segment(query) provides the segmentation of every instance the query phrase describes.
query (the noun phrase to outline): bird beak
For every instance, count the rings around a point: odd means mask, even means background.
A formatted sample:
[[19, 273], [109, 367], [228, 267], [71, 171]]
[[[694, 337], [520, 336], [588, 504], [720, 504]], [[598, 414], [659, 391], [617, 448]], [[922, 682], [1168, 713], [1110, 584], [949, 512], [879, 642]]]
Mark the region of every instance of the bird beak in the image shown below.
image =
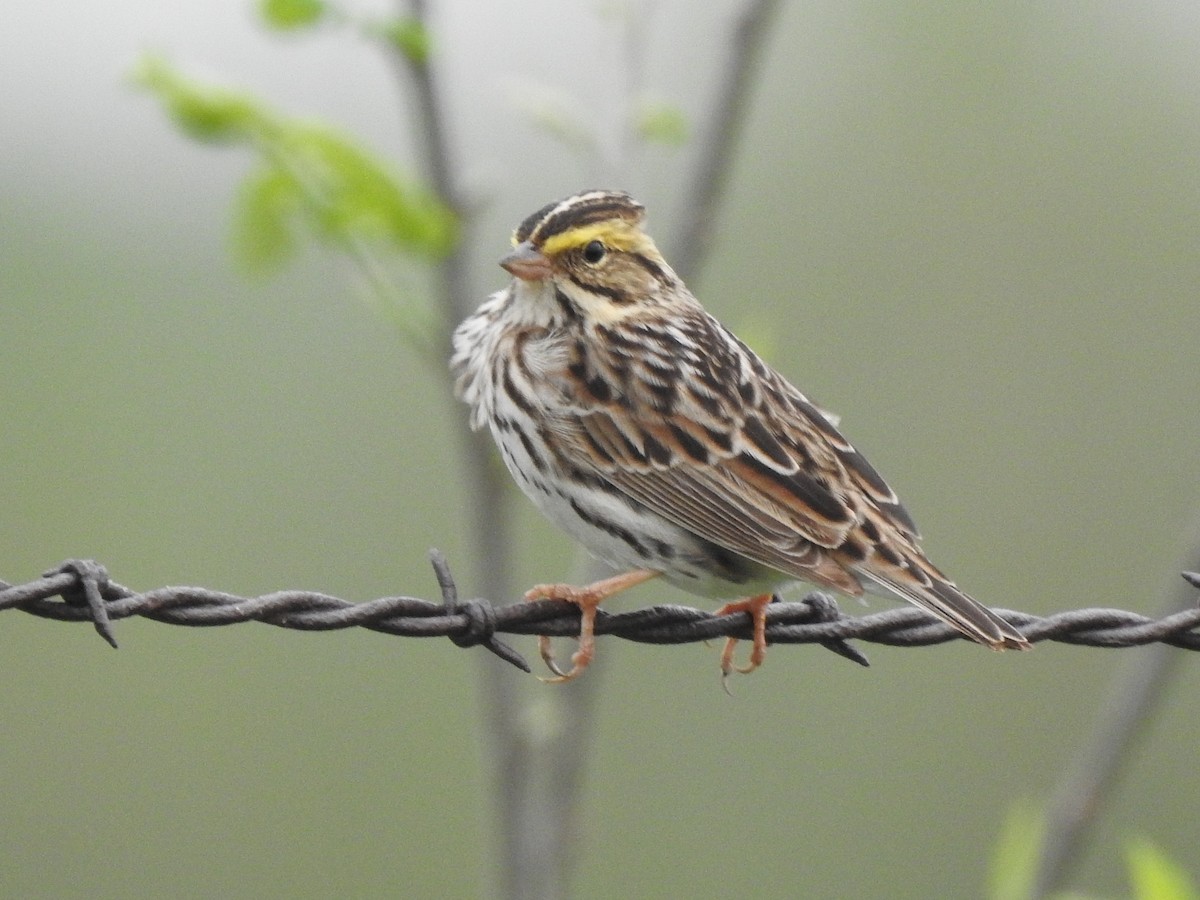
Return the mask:
[[525, 241], [516, 246], [512, 251], [500, 259], [499, 264], [513, 276], [528, 281], [534, 281], [546, 278], [551, 274], [551, 262], [529, 242]]

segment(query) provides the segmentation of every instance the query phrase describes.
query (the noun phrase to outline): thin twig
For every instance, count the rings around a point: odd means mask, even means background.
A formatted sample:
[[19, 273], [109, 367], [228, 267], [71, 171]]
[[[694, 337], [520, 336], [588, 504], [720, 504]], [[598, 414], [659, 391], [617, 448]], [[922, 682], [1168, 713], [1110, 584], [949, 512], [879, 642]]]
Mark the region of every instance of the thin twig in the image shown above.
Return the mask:
[[[431, 64], [436, 52], [426, 55], [408, 54], [397, 51], [392, 56], [398, 66], [406, 72], [416, 106], [416, 133], [419, 145], [419, 156], [428, 181], [444, 204], [451, 209], [461, 222], [460, 240], [439, 266], [441, 282], [439, 299], [446, 320], [445, 335], [447, 339], [457, 323], [471, 311], [478, 302], [470, 288], [468, 281], [467, 253], [469, 241], [465, 230], [469, 223], [468, 212], [462, 200], [454, 173], [453, 155], [447, 134], [443, 102], [439, 98], [437, 81]], [[401, 14], [410, 17], [428, 34], [430, 30], [426, 0], [402, 0]]]
[[735, 143], [742, 130], [750, 91], [770, 25], [780, 5], [779, 0], [748, 0], [733, 29], [732, 48], [704, 140], [700, 146], [696, 169], [681, 195], [687, 199], [679, 216], [685, 228], [672, 254], [673, 267], [686, 282], [692, 279], [698, 267], [707, 257], [717, 219], [717, 208], [729, 174]]

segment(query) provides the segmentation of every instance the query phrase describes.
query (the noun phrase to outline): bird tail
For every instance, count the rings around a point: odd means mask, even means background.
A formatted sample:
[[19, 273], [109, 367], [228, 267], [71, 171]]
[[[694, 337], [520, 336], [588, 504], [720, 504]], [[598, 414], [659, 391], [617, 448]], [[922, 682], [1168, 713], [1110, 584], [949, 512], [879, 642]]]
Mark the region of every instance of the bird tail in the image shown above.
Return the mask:
[[1021, 632], [987, 607], [980, 603], [934, 572], [926, 572], [928, 583], [904, 580], [879, 571], [862, 568], [855, 571], [892, 593], [929, 612], [970, 639], [996, 650], [1017, 649], [1024, 650], [1031, 649], [1031, 645]]

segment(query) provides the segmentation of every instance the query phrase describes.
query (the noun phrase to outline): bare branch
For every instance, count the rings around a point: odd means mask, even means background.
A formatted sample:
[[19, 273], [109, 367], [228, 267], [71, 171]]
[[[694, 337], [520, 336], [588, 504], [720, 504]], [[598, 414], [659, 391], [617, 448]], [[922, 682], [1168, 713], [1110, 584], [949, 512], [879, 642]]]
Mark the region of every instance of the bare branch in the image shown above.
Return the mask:
[[[527, 831], [519, 823], [534, 817], [525, 813], [531, 803], [519, 695], [511, 679], [498, 678], [496, 666], [487, 660], [479, 672], [487, 760], [495, 801], [495, 836], [499, 849], [505, 897], [532, 896], [529, 886], [537, 877], [529, 869], [545, 865], [546, 855], [530, 851]], [[420, 137], [420, 153], [426, 176], [443, 202], [459, 217], [459, 240], [438, 267], [437, 305], [441, 323], [438, 348], [447, 354], [453, 329], [481, 299], [470, 283], [467, 251], [470, 244], [471, 219], [459, 192], [445, 121], [446, 113], [432, 66], [437, 53], [411, 54], [396, 49], [392, 60], [410, 84], [415, 103], [414, 130]], [[495, 464], [485, 436], [468, 431], [465, 416], [457, 416], [462, 454], [459, 467], [464, 495], [471, 499], [468, 536], [474, 562], [474, 584], [493, 597], [510, 596], [509, 573], [513, 556], [508, 498], [512, 491]], [[400, 0], [399, 13], [412, 19], [427, 37], [431, 32], [426, 0]], [[493, 652], [513, 662], [492, 645]]]
[[[406, 54], [398, 50], [391, 55], [395, 64], [407, 74], [415, 105], [415, 132], [418, 136], [421, 162], [428, 180], [440, 198], [458, 217], [462, 228], [461, 237], [453, 250], [440, 264], [440, 304], [445, 320], [445, 335], [447, 339], [455, 325], [473, 309], [477, 301], [468, 285], [466, 256], [468, 217], [454, 174], [453, 160], [445, 123], [445, 114], [432, 66], [433, 54]], [[425, 32], [429, 32], [428, 13], [425, 0], [404, 0], [402, 12], [416, 22]]]
[[697, 268], [707, 257], [717, 216], [717, 207], [728, 177], [735, 143], [742, 127], [750, 90], [769, 28], [779, 6], [779, 0], [749, 0], [734, 28], [732, 47], [727, 66], [700, 151], [696, 170], [683, 193], [689, 202], [679, 215], [685, 229], [672, 256], [674, 268], [686, 282], [695, 276]]

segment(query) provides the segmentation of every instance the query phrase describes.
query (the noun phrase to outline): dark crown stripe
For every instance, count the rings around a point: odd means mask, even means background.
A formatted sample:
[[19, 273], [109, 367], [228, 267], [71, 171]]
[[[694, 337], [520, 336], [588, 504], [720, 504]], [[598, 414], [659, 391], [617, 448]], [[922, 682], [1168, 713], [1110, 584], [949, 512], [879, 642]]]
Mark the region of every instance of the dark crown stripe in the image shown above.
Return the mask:
[[638, 214], [630, 209], [630, 205], [626, 202], [615, 201], [603, 203], [590, 203], [585, 206], [568, 207], [551, 214], [535, 232], [532, 238], [537, 245], [551, 237], [582, 226], [611, 219], [622, 218], [635, 223], [638, 219]]
[[517, 242], [531, 240], [537, 245], [550, 237], [581, 226], [608, 219], [619, 218], [637, 223], [642, 217], [645, 209], [627, 194], [620, 192], [595, 191], [579, 194], [545, 206], [523, 221], [516, 231]]
[[544, 217], [557, 207], [562, 201], [555, 201], [544, 206], [524, 219], [518, 227], [515, 233], [515, 238], [518, 243], [528, 240], [531, 234]]

